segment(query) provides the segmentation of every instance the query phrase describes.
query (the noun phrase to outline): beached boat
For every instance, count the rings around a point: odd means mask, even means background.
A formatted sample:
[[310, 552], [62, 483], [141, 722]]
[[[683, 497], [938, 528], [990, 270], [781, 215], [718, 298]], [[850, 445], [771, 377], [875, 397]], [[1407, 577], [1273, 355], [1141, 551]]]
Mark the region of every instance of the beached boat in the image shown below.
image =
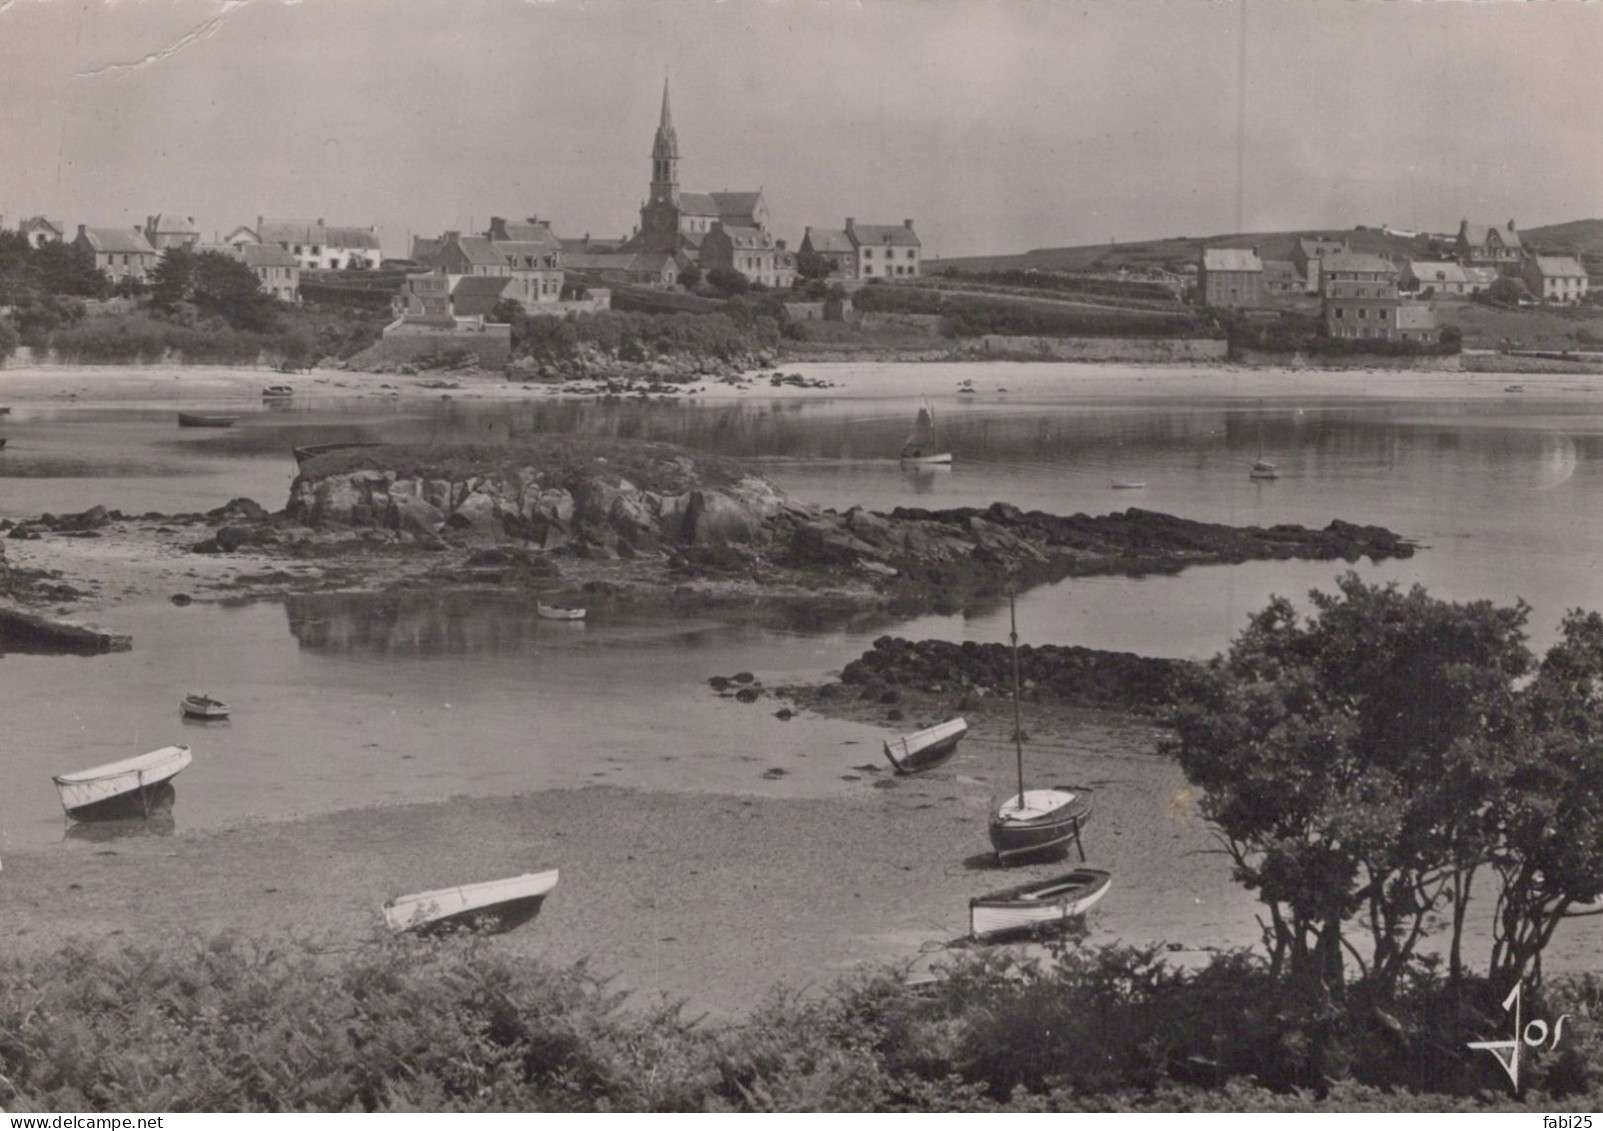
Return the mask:
[[1110, 873], [1096, 869], [1082, 868], [1053, 878], [999, 891], [970, 900], [971, 937], [980, 940], [1041, 929], [1085, 913], [1107, 893], [1112, 881]]
[[219, 428], [232, 426], [239, 418], [237, 416], [212, 413], [189, 413], [179, 412], [178, 417], [178, 424], [183, 427], [210, 427]]
[[4, 437], [0, 437], [0, 449], [3, 449], [5, 447], [8, 438]]
[[1144, 489], [1146, 485], [1143, 481], [1115, 481], [1111, 483], [1111, 488], [1117, 490], [1137, 490]]
[[264, 387], [261, 394], [264, 399], [281, 399], [294, 397], [295, 393], [293, 386], [278, 384]]
[[537, 601], [536, 611], [539, 618], [552, 620], [575, 621], [584, 619], [586, 615], [586, 609], [581, 607], [566, 607], [547, 605]]
[[175, 794], [171, 780], [192, 761], [190, 746], [174, 744], [133, 757], [53, 777], [67, 816], [77, 820], [91, 820], [146, 816], [155, 811], [170, 808]]
[[557, 886], [560, 871], [554, 870], [401, 896], [384, 903], [383, 912], [390, 929], [397, 931], [439, 929], [455, 926], [510, 929], [532, 919], [538, 912], [546, 896]]
[[230, 709], [226, 703], [211, 698], [205, 695], [190, 694], [183, 697], [181, 704], [181, 712], [186, 717], [202, 719], [226, 719], [229, 715]]
[[1504, 391], [1511, 393], [1524, 391], [1524, 386], [1521, 384], [1513, 384], [1505, 386]]
[[968, 729], [965, 719], [957, 718], [941, 724], [885, 741], [883, 745], [885, 755], [898, 774], [910, 774], [929, 769], [944, 762], [952, 756]]
[[921, 406], [916, 417], [913, 430], [900, 453], [901, 462], [911, 464], [949, 464], [953, 461], [951, 452], [939, 452], [934, 427], [933, 410], [926, 400]]
[[335, 442], [303, 446], [291, 449], [298, 466], [316, 457], [338, 451], [360, 448], [381, 446], [382, 441], [349, 441], [347, 442]]
[[1001, 804], [989, 822], [990, 839], [999, 863], [1005, 865], [1017, 858], [1061, 852], [1070, 842], [1075, 845], [1083, 863], [1085, 856], [1080, 833], [1092, 810], [1092, 791], [1080, 787], [1064, 786], [1030, 790], [1026, 788], [1024, 771], [1016, 619], [1013, 596], [1010, 589], [1010, 642], [1013, 662], [1014, 730], [1018, 793]]
[[12, 411], [10, 406], [0, 406], [0, 415], [9, 415]]

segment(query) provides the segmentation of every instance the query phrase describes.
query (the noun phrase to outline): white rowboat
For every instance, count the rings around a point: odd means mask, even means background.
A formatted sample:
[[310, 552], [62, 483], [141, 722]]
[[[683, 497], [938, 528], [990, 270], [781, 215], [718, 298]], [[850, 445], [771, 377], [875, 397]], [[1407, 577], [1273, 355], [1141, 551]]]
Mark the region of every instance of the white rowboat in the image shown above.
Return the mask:
[[230, 710], [227, 704], [204, 695], [189, 694], [185, 696], [181, 702], [181, 711], [184, 716], [199, 719], [215, 720], [228, 718]]
[[1111, 885], [1112, 877], [1107, 871], [1083, 868], [1058, 877], [989, 894], [971, 900], [971, 937], [981, 939], [1039, 928], [1085, 913], [1105, 895]]
[[169, 781], [192, 762], [192, 751], [188, 745], [172, 745], [122, 760], [53, 777], [64, 809], [71, 818], [85, 820], [148, 815], [153, 809], [170, 807], [174, 791]]
[[586, 615], [586, 608], [551, 606], [537, 602], [537, 616], [542, 619], [559, 620], [583, 620]]
[[883, 745], [885, 755], [899, 774], [910, 774], [931, 768], [947, 760], [955, 751], [957, 745], [969, 729], [964, 719], [958, 718], [944, 723], [886, 741]]
[[479, 918], [504, 930], [519, 925], [536, 916], [545, 897], [557, 886], [560, 871], [554, 870], [401, 896], [385, 902], [383, 911], [387, 924], [394, 931], [416, 930], [454, 925], [472, 926]]

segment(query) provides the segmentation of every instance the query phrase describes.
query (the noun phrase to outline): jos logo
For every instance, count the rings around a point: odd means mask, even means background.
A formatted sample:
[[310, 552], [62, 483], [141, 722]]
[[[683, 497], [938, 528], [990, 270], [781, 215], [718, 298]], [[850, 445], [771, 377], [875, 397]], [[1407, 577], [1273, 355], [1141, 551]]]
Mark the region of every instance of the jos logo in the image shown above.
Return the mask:
[[[1514, 1017], [1513, 1040], [1469, 1042], [1467, 1048], [1488, 1051], [1495, 1057], [1508, 1075], [1516, 1094], [1519, 1087], [1519, 1066], [1523, 1046], [1540, 1047], [1549, 1042], [1549, 1026], [1545, 1020], [1535, 1019], [1521, 1027], [1521, 987], [1517, 984], [1502, 1004], [1505, 1012], [1512, 1010]], [[1550, 1048], [1557, 1048], [1564, 1021], [1572, 1015], [1563, 1014], [1552, 1028]]]

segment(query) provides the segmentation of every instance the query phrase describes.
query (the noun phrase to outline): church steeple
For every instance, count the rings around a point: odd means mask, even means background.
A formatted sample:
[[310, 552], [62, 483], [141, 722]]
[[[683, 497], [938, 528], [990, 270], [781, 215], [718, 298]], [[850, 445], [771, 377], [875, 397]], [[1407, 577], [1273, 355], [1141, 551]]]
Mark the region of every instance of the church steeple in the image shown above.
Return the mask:
[[677, 204], [679, 197], [677, 170], [679, 156], [676, 133], [672, 121], [668, 82], [665, 77], [659, 126], [657, 130], [652, 154], [653, 172], [651, 187], [651, 201]]

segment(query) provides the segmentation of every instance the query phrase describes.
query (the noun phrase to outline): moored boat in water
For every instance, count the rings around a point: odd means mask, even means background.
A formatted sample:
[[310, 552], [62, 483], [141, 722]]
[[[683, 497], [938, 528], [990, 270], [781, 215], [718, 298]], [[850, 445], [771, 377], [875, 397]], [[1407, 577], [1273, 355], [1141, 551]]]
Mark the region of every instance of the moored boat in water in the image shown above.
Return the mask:
[[239, 419], [237, 416], [213, 413], [191, 413], [179, 412], [178, 417], [178, 425], [184, 427], [211, 427], [220, 428], [232, 426]]
[[952, 453], [939, 451], [935, 434], [933, 410], [927, 401], [918, 410], [913, 430], [900, 452], [900, 461], [905, 464], [951, 464]]
[[383, 911], [387, 924], [394, 931], [436, 929], [458, 926], [507, 930], [527, 922], [537, 914], [544, 900], [559, 882], [559, 869], [395, 897], [384, 904]]
[[574, 621], [583, 620], [586, 616], [586, 609], [582, 607], [568, 607], [548, 605], [538, 601], [536, 607], [537, 616], [542, 619], [566, 621]]
[[227, 719], [231, 710], [226, 703], [200, 694], [189, 694], [184, 696], [181, 702], [181, 713], [187, 717], [201, 719]]
[[977, 897], [970, 901], [971, 939], [982, 940], [1042, 929], [1086, 912], [1106, 894], [1112, 882], [1111, 874], [1100, 869], [1082, 868], [1062, 875]]
[[191, 748], [186, 745], [172, 745], [125, 759], [53, 777], [65, 812], [74, 820], [95, 820], [142, 816], [171, 807], [175, 792], [170, 780], [192, 762]]
[[292, 386], [281, 384], [265, 386], [262, 391], [263, 399], [284, 399], [293, 397], [295, 392]]
[[966, 721], [962, 717], [886, 741], [883, 745], [885, 755], [898, 774], [911, 774], [932, 768], [945, 762], [954, 754], [958, 744], [968, 730]]

